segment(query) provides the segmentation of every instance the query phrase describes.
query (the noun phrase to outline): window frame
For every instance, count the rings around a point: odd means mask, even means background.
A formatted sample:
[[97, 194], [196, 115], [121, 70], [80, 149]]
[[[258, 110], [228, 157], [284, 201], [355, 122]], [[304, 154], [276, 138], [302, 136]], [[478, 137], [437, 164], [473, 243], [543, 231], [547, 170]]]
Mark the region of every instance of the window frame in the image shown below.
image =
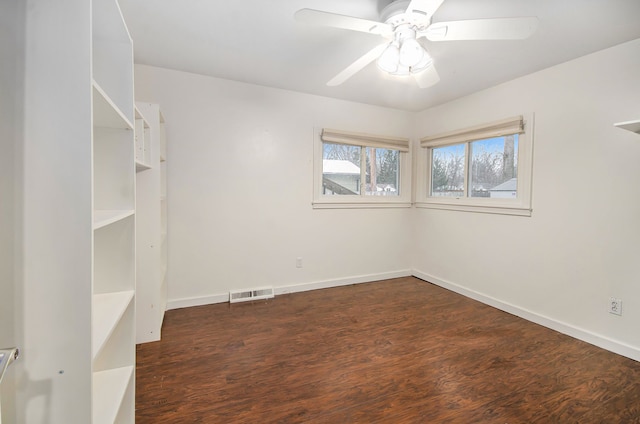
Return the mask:
[[[423, 137], [418, 148], [418, 161], [416, 207], [423, 208], [527, 216], [532, 216], [531, 196], [532, 187], [534, 124], [534, 113], [527, 114], [431, 136]], [[479, 140], [518, 133], [518, 161], [517, 194], [515, 199], [469, 197], [469, 172], [470, 164], [469, 151], [470, 143]], [[465, 188], [463, 197], [443, 197], [430, 195], [432, 172], [432, 149], [439, 147], [464, 143], [465, 155], [464, 184]], [[514, 132], [514, 125], [519, 122], [521, 126], [521, 130]]]
[[[393, 208], [412, 207], [412, 190], [411, 183], [412, 179], [411, 166], [412, 166], [410, 142], [408, 138], [367, 134], [322, 128], [314, 130], [313, 191], [313, 198], [312, 205], [314, 209], [367, 208]], [[364, 157], [366, 148], [369, 147], [399, 150], [399, 194], [395, 196], [385, 196], [367, 195], [365, 191], [366, 179], [366, 169], [361, 166], [360, 194], [354, 195], [323, 195], [323, 147], [325, 142], [336, 144], [344, 144], [361, 147], [361, 156]]]

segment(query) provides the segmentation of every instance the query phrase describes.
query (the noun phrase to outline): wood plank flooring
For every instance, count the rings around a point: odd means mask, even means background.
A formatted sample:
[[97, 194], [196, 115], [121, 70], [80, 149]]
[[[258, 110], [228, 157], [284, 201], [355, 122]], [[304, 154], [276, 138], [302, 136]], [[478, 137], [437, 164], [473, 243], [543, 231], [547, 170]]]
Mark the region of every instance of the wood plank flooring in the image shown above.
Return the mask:
[[167, 311], [161, 341], [137, 346], [136, 423], [473, 423], [640, 423], [640, 363], [606, 351], [487, 306], [412, 277], [280, 296], [270, 300], [241, 304], [220, 304]]

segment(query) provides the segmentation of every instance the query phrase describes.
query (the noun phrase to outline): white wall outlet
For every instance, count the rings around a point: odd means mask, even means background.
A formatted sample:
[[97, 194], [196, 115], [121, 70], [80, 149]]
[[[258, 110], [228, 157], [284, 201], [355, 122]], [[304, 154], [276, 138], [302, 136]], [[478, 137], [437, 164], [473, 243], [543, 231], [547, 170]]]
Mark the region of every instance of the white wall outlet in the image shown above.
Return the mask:
[[301, 257], [297, 257], [296, 260], [296, 268], [302, 268], [303, 264], [302, 266], [302, 259]]
[[608, 309], [609, 313], [617, 315], [622, 315], [622, 300], [611, 297], [609, 300], [609, 305]]

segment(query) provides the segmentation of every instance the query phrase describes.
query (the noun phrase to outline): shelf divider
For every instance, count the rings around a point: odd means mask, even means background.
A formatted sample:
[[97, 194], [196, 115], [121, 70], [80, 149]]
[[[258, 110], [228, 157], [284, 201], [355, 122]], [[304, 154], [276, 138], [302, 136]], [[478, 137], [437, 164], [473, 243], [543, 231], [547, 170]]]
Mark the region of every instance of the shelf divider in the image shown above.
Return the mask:
[[128, 387], [131, 382], [134, 366], [125, 366], [127, 367], [115, 368], [103, 371], [94, 372], [93, 377], [93, 424], [110, 424], [114, 423]]
[[119, 221], [128, 217], [134, 214], [134, 210], [94, 210], [93, 217], [93, 229], [95, 230], [106, 226]]
[[126, 129], [133, 130], [133, 125], [95, 80], [93, 82], [93, 106], [94, 126], [99, 127]]
[[632, 120], [634, 121], [629, 121], [617, 123], [614, 124], [614, 126], [633, 132], [637, 134], [640, 134], [640, 120]]
[[136, 172], [140, 172], [152, 168], [151, 166], [142, 162], [143, 161], [136, 160]]
[[93, 358], [96, 358], [111, 335], [135, 295], [133, 289], [125, 291], [101, 294], [95, 294], [93, 297], [93, 314], [92, 321], [93, 325], [92, 346]]

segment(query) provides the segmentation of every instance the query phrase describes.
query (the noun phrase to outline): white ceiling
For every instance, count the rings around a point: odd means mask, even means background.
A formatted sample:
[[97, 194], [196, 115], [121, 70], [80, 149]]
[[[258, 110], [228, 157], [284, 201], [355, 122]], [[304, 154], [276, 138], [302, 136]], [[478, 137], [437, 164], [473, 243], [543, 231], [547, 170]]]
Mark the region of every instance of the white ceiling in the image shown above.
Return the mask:
[[442, 80], [436, 85], [425, 89], [418, 88], [412, 78], [387, 77], [373, 63], [340, 86], [328, 87], [325, 83], [360, 56], [385, 40], [374, 35], [326, 27], [313, 27], [295, 22], [293, 15], [297, 9], [310, 8], [375, 20], [388, 0], [119, 0], [134, 43], [135, 62], [233, 80], [411, 111], [421, 110], [584, 55], [640, 37], [640, 0], [446, 0], [434, 15], [433, 22], [498, 17], [535, 16], [539, 18], [539, 28], [530, 39], [515, 41], [469, 41], [425, 42]]

